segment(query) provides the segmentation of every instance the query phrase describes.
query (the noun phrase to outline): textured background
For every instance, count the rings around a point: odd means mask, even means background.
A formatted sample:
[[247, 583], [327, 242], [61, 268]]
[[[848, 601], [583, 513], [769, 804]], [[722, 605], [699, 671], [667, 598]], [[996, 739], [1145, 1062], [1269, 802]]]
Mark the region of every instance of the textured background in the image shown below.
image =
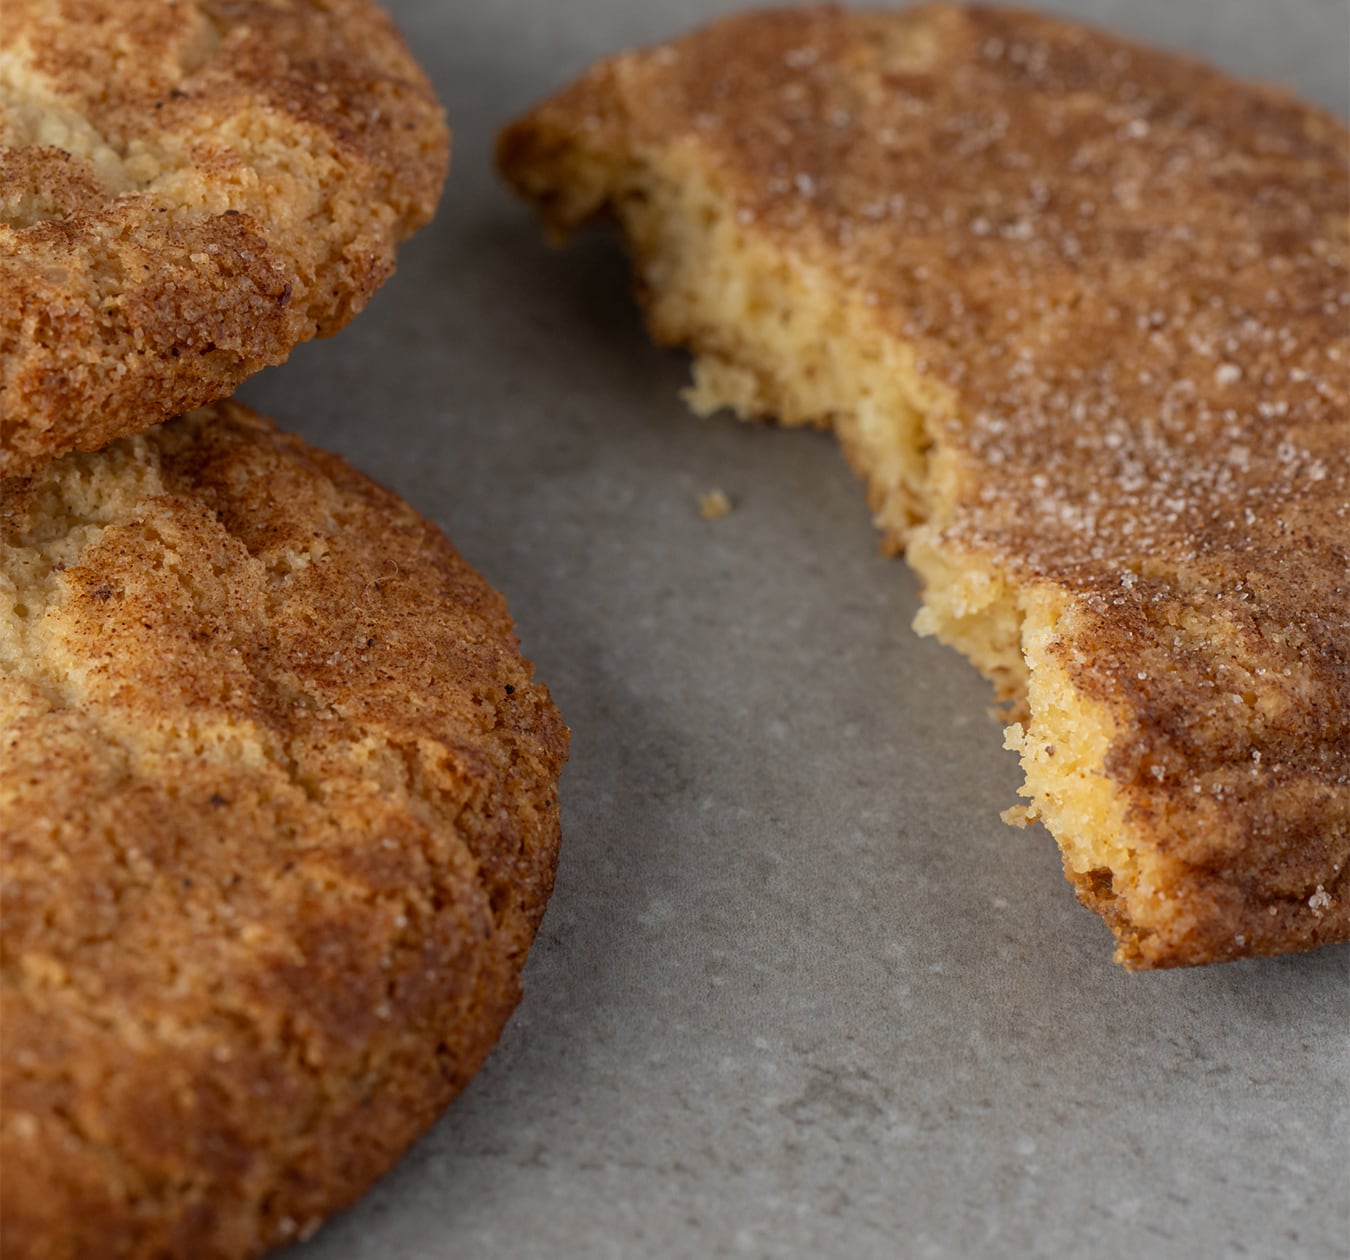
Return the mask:
[[[490, 147], [496, 128], [604, 52], [667, 35], [730, 6], [631, 0], [404, 0], [391, 6], [442, 95], [456, 133], [454, 165], [439, 219], [402, 253], [400, 272], [350, 329], [252, 382], [243, 397], [397, 489], [436, 521], [510, 599], [526, 646], [574, 729], [558, 887], [526, 977], [526, 997], [488, 1066], [441, 1123], [363, 1203], [292, 1254], [295, 1260], [440, 1260], [451, 1257], [850, 1256], [1340, 1257], [1350, 1235], [1350, 953], [1346, 951], [1131, 978], [1112, 965], [1108, 930], [1074, 902], [1049, 836], [999, 822], [1020, 780], [978, 677], [957, 655], [910, 633], [917, 591], [904, 565], [878, 556], [861, 494], [828, 437], [692, 419], [677, 399], [687, 364], [649, 348], [635, 318], [620, 252], [603, 236], [556, 254], [491, 175]], [[1350, 21], [1343, 0], [1085, 0], [1056, 7], [1299, 89], [1346, 114]], [[736, 502], [727, 519], [701, 521], [696, 496], [718, 486]]]

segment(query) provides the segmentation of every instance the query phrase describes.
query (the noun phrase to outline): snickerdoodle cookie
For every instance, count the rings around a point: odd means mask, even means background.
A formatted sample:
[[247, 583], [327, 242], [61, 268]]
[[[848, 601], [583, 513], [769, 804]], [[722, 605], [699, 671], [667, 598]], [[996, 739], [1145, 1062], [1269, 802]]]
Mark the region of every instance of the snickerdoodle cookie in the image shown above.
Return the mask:
[[68, 449], [91, 449], [229, 393], [252, 372], [284, 359], [295, 344], [345, 326], [393, 269], [395, 245], [431, 218], [449, 160], [447, 130], [431, 88], [384, 12], [369, 0], [6, 0], [0, 28], [0, 476], [27, 474]]
[[520, 973], [552, 884], [559, 830], [556, 790], [568, 733], [519, 651], [503, 599], [464, 563], [436, 527], [345, 464], [228, 402], [91, 453], [69, 453], [30, 478], [0, 482], [0, 1102], [0, 1242], [7, 1257], [242, 1257], [304, 1234], [384, 1172], [476, 1071], [520, 996]]
[[862, 477], [887, 543], [905, 552], [925, 583], [919, 628], [959, 647], [995, 682], [1023, 720], [1008, 730], [1026, 773], [1026, 809], [1054, 833], [1079, 896], [1111, 923], [1123, 964], [1137, 970], [1301, 949], [1350, 938], [1350, 247], [1350, 134], [1342, 122], [1287, 95], [1090, 28], [1014, 10], [937, 4], [902, 12], [853, 13], [833, 7], [746, 14], [667, 45], [606, 60], [504, 133], [502, 170], [560, 235], [605, 212], [618, 220], [633, 251], [639, 291], [655, 338], [694, 349], [694, 407], [832, 426]]

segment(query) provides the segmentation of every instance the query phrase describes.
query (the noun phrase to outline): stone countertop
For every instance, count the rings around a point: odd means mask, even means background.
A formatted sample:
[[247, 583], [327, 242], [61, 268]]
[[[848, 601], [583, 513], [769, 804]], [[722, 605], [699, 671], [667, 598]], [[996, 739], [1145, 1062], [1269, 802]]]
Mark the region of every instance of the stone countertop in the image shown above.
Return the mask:
[[[731, 6], [646, 0], [398, 0], [390, 6], [437, 85], [456, 132], [454, 166], [438, 220], [402, 252], [399, 273], [349, 329], [249, 383], [242, 397], [409, 497], [508, 596], [526, 648], [575, 732], [564, 788], [564, 848], [555, 895], [526, 973], [526, 996], [487, 1066], [437, 1126], [363, 1202], [286, 1256], [295, 1260], [447, 1260], [451, 1257], [902, 1256], [1344, 1257], [1350, 1232], [1350, 950], [1202, 969], [1131, 977], [1112, 964], [1109, 931], [1075, 902], [1048, 834], [999, 822], [1020, 781], [981, 680], [957, 654], [911, 633], [917, 586], [903, 563], [879, 556], [860, 489], [827, 436], [693, 418], [679, 401], [687, 360], [651, 349], [637, 321], [619, 248], [602, 234], [555, 252], [490, 170], [495, 130], [600, 54], [674, 33]], [[1346, 113], [1349, 18], [1341, 0], [1084, 0], [1056, 7], [1278, 82]], [[734, 507], [723, 519], [703, 520], [698, 497], [720, 488]]]

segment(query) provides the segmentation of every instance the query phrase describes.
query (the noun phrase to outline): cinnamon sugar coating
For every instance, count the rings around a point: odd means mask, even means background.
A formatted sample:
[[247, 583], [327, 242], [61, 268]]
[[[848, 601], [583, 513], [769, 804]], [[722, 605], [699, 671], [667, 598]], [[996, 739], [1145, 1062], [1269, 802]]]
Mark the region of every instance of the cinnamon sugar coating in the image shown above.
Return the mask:
[[387, 17], [371, 0], [174, 0], [6, 0], [0, 31], [0, 477], [27, 474], [68, 449], [91, 449], [229, 393], [252, 372], [283, 360], [295, 344], [344, 326], [393, 270], [395, 245], [431, 218], [448, 162], [448, 134], [432, 90]]
[[552, 887], [559, 831], [556, 791], [568, 733], [520, 653], [504, 603], [427, 520], [346, 465], [227, 402], [90, 454], [69, 454], [30, 479], [0, 482], [0, 1165], [0, 1247], [14, 1257], [245, 1257], [306, 1234], [385, 1171], [476, 1071], [520, 996], [520, 971]]
[[831, 7], [745, 14], [665, 46], [607, 60], [503, 133], [501, 168], [558, 235], [607, 212], [625, 228], [654, 336], [696, 351], [696, 404], [833, 426], [862, 476], [888, 544], [908, 551], [925, 582], [924, 626], [969, 653], [1026, 721], [1010, 735], [1027, 771], [1031, 811], [1055, 831], [1077, 892], [1117, 930], [1120, 960], [1141, 969], [1305, 948], [1350, 937], [1350, 140], [1345, 124], [1292, 97], [1099, 31], [1017, 10], [934, 4], [900, 13], [854, 13]]

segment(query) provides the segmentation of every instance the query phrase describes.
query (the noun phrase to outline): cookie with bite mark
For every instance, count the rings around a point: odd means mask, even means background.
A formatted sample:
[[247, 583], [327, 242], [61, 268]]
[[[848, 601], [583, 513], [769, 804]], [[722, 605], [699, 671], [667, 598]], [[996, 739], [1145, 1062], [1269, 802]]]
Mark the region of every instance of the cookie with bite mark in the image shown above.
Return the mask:
[[694, 351], [693, 408], [832, 428], [862, 479], [887, 546], [905, 554], [923, 581], [918, 627], [965, 652], [1014, 710], [1007, 743], [1021, 755], [1027, 801], [1009, 820], [1043, 822], [1056, 837], [1077, 895], [1114, 929], [1118, 961], [1140, 970], [1299, 950], [1350, 938], [1350, 369], [1347, 359], [1350, 133], [1343, 122], [1291, 96], [1098, 30], [1023, 10], [940, 4], [882, 13], [823, 7], [745, 13], [668, 44], [603, 61], [503, 132], [500, 168], [558, 238], [601, 216], [618, 222], [632, 253], [639, 296], [654, 338]]

